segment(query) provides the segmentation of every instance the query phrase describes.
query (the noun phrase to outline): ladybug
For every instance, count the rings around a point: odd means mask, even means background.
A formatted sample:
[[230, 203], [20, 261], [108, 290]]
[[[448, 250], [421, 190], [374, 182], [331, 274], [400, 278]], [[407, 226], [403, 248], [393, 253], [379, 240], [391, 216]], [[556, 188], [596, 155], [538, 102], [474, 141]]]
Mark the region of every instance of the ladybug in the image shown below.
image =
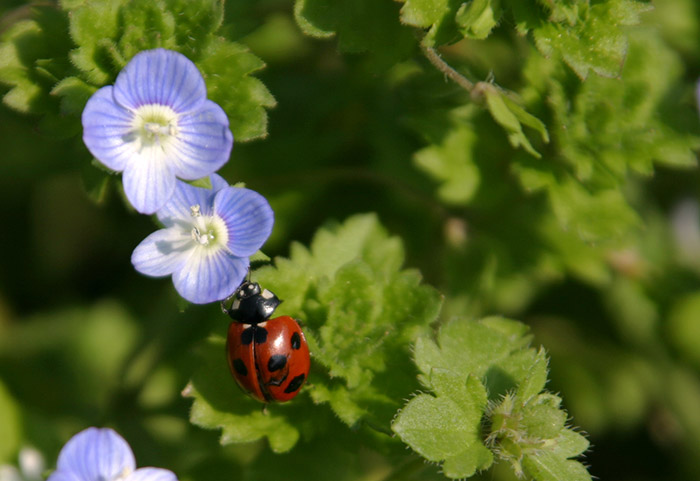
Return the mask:
[[288, 315], [269, 319], [281, 301], [275, 294], [266, 289], [262, 290], [257, 283], [245, 281], [229, 299], [233, 299], [229, 309], [225, 305], [228, 299], [222, 303], [222, 310], [233, 319], [228, 330], [226, 350], [229, 368], [233, 376], [242, 389], [258, 400], [264, 402], [287, 402], [297, 395], [308, 376], [310, 365], [309, 349], [304, 335], [298, 321]]

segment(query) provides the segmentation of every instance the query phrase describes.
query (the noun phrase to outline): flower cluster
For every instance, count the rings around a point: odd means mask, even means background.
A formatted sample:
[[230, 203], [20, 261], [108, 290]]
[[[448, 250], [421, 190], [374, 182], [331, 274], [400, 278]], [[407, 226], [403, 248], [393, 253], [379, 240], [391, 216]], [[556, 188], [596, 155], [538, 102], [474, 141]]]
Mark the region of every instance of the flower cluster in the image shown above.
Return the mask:
[[62, 449], [58, 457], [57, 468], [46, 481], [177, 481], [175, 474], [165, 469], [150, 467], [136, 469], [134, 454], [126, 441], [112, 429], [91, 427], [73, 436]]
[[[151, 276], [172, 276], [176, 290], [188, 301], [201, 304], [220, 300], [230, 295], [242, 281], [249, 267], [249, 257], [260, 249], [271, 233], [274, 215], [265, 198], [251, 190], [229, 186], [224, 179], [214, 173], [227, 162], [233, 145], [228, 119], [221, 107], [207, 99], [204, 79], [193, 62], [180, 53], [163, 49], [153, 49], [136, 54], [118, 76], [114, 85], [101, 88], [88, 100], [82, 116], [84, 142], [92, 154], [110, 170], [121, 172], [125, 196], [138, 212], [156, 215], [165, 227], [146, 238], [132, 254], [132, 263], [139, 272]], [[183, 181], [202, 179], [208, 176], [212, 185], [211, 189], [195, 187]]]

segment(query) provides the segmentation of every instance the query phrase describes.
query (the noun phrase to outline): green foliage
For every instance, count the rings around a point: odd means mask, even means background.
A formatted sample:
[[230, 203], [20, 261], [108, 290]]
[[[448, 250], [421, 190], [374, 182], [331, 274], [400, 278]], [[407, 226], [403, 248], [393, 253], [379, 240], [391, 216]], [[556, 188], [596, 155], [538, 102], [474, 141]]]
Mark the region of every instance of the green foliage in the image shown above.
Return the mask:
[[[634, 0], [608, 0], [600, 3], [588, 2], [541, 2], [549, 8], [549, 22], [543, 22], [540, 18], [536, 25], [526, 26], [526, 30], [531, 30], [537, 47], [544, 56], [560, 56], [584, 80], [591, 70], [600, 76], [617, 77], [624, 62], [628, 44], [623, 27], [639, 24], [641, 13], [650, 9], [650, 5]], [[518, 10], [529, 7], [522, 5], [514, 10], [516, 21], [522, 22], [523, 18]]]
[[[275, 106], [275, 100], [265, 86], [251, 75], [264, 67], [264, 63], [239, 43], [223, 40], [215, 35], [223, 20], [223, 1], [148, 0], [87, 2], [78, 0], [61, 2], [62, 11], [52, 7], [34, 7], [32, 19], [17, 23], [4, 34], [0, 48], [0, 82], [13, 87], [4, 97], [4, 103], [15, 110], [42, 115], [42, 126], [48, 132], [63, 136], [75, 135], [80, 129], [79, 117], [88, 98], [99, 87], [112, 83], [131, 57], [143, 50], [160, 47], [180, 51], [197, 63], [206, 79], [210, 97], [225, 109], [236, 140], [244, 141], [266, 136], [267, 129], [266, 109]], [[70, 39], [64, 34], [70, 31]]]
[[451, 123], [446, 126], [439, 125], [437, 129], [428, 122], [420, 126], [430, 145], [414, 153], [414, 160], [417, 166], [441, 183], [437, 193], [444, 202], [457, 205], [469, 202], [477, 190], [479, 183], [479, 170], [473, 159], [473, 147], [477, 140], [471, 120], [474, 115], [474, 110], [471, 105], [453, 110], [446, 120]]
[[[0, 463], [14, 463], [24, 445], [39, 447], [50, 467], [67, 438], [88, 425], [114, 426], [132, 445], [139, 464], [171, 468], [182, 479], [307, 479], [436, 481], [444, 478], [566, 480], [613, 479], [622, 472], [629, 479], [697, 480], [700, 472], [700, 294], [700, 178], [696, 167], [700, 138], [696, 93], [700, 59], [700, 7], [695, 0], [656, 2], [637, 0], [69, 0], [38, 5], [13, 0], [0, 5], [0, 139], [0, 208], [6, 232], [0, 264]], [[227, 369], [224, 347], [227, 319], [217, 306], [189, 306], [173, 292], [170, 280], [139, 277], [128, 262], [132, 250], [153, 228], [151, 221], [123, 208], [118, 177], [90, 160], [81, 140], [80, 114], [94, 91], [111, 83], [134, 54], [156, 46], [187, 54], [203, 73], [209, 94], [228, 114], [236, 145], [222, 176], [266, 195], [275, 211], [275, 229], [262, 254], [254, 255], [252, 277], [284, 299], [277, 312], [301, 318], [311, 349], [312, 367], [308, 382], [292, 402], [264, 407], [239, 390]], [[579, 460], [591, 448], [590, 475]]]
[[547, 377], [547, 361], [544, 351], [528, 347], [531, 338], [525, 326], [515, 321], [492, 317], [480, 321], [456, 320], [442, 326], [435, 340], [428, 336], [421, 336], [415, 344], [415, 361], [421, 373], [420, 382], [433, 394], [421, 393], [411, 399], [391, 426], [400, 438], [428, 460], [442, 463], [442, 470], [447, 477], [458, 479], [472, 476], [475, 472], [489, 468], [496, 457], [509, 462], [517, 476], [527, 475], [532, 480], [591, 480], [590, 476], [580, 463], [572, 459], [588, 449], [588, 440], [566, 426], [567, 414], [560, 409], [561, 398], [543, 391]]
[[320, 230], [315, 236], [309, 250], [298, 244], [294, 245], [289, 259], [277, 258], [274, 266], [257, 270], [254, 279], [274, 291], [284, 302], [277, 311], [302, 320], [315, 367], [305, 388], [311, 399], [295, 401], [296, 407], [272, 405], [262, 414], [258, 403], [249, 399], [234, 386], [222, 392], [223, 377], [230, 378], [222, 359], [224, 342], [214, 340], [203, 350], [207, 360], [188, 391], [194, 398], [192, 421], [200, 426], [222, 428], [222, 443], [245, 442], [266, 436], [273, 450], [281, 452], [291, 449], [300, 437], [299, 410], [309, 409], [309, 403], [328, 404], [334, 414], [351, 427], [362, 422], [381, 432], [388, 432], [390, 423], [403, 397], [409, 394], [415, 381], [407, 346], [438, 314], [441, 299], [434, 290], [420, 284], [420, 276], [414, 271], [401, 270], [403, 250], [398, 239], [389, 237], [373, 215], [351, 217], [345, 223]]
[[430, 47], [456, 41], [461, 37], [483, 39], [487, 37], [500, 20], [501, 11], [498, 0], [478, 0], [460, 3], [448, 0], [405, 0], [404, 5], [401, 10], [401, 21], [409, 25], [426, 29], [428, 30], [422, 41], [425, 45]]
[[543, 142], [549, 142], [549, 137], [545, 125], [537, 118], [530, 114], [514, 101], [498, 89], [490, 85], [482, 83], [476, 86], [484, 96], [486, 103], [488, 109], [495, 121], [499, 124], [506, 130], [510, 144], [515, 148], [522, 146], [526, 151], [537, 158], [541, 157], [539, 153], [534, 149], [523, 132], [522, 125], [528, 126], [538, 131], [542, 138]]
[[206, 79], [209, 98], [218, 103], [227, 113], [232, 131], [236, 140], [246, 141], [267, 135], [267, 114], [265, 109], [275, 107], [275, 99], [261, 81], [249, 75], [265, 67], [263, 62], [242, 45], [218, 39], [209, 44], [201, 53], [201, 60], [198, 65]]
[[295, 416], [294, 407], [283, 406], [263, 412], [258, 402], [245, 396], [234, 382], [228, 369], [225, 357], [225, 338], [217, 337], [209, 340], [200, 352], [199, 373], [194, 376], [191, 383], [184, 391], [184, 395], [195, 398], [190, 415], [191, 423], [206, 428], [222, 428], [221, 444], [250, 442], [267, 436], [271, 450], [278, 453], [290, 450], [298, 440], [300, 435], [299, 430], [292, 421]]

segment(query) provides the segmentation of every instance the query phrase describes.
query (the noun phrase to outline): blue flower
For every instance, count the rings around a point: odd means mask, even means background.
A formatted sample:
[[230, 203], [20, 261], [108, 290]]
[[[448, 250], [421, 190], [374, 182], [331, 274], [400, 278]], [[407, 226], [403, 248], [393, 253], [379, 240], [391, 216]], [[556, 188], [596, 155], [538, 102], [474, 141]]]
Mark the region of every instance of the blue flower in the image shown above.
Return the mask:
[[91, 427], [73, 436], [62, 449], [58, 457], [57, 468], [46, 481], [177, 481], [177, 477], [170, 471], [163, 469], [150, 467], [135, 469], [135, 461], [133, 453], [126, 441], [112, 429]]
[[233, 142], [227, 116], [219, 106], [206, 98], [206, 88], [203, 78], [194, 64], [182, 54], [164, 49], [142, 51], [134, 56], [118, 76], [114, 85], [101, 88], [88, 101], [82, 115], [84, 142], [92, 154], [109, 169], [123, 173], [122, 179], [127, 198], [137, 211], [147, 214], [154, 213], [168, 201], [175, 189], [176, 179], [195, 180], [215, 172], [228, 161]]
[[152, 233], [138, 245], [132, 255], [132, 265], [143, 274], [156, 277], [171, 275], [175, 288], [182, 297], [193, 303], [202, 304], [225, 299], [240, 285], [248, 270], [250, 256], [260, 249], [270, 235], [274, 221], [274, 214], [265, 198], [252, 190], [229, 186], [223, 178], [213, 173], [210, 177], [213, 189], [195, 187], [179, 181], [172, 199], [156, 215], [165, 228]]

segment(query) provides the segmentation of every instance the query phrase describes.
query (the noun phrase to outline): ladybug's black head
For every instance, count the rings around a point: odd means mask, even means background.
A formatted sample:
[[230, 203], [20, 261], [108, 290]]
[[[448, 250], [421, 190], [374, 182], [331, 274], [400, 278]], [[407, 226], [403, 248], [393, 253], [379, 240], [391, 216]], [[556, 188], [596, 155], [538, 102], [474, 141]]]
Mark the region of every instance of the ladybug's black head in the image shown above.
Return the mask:
[[250, 324], [255, 324], [266, 321], [270, 317], [281, 302], [277, 296], [267, 289], [262, 291], [258, 283], [244, 281], [231, 297], [233, 301], [230, 308], [223, 307], [225, 312], [234, 320]]

